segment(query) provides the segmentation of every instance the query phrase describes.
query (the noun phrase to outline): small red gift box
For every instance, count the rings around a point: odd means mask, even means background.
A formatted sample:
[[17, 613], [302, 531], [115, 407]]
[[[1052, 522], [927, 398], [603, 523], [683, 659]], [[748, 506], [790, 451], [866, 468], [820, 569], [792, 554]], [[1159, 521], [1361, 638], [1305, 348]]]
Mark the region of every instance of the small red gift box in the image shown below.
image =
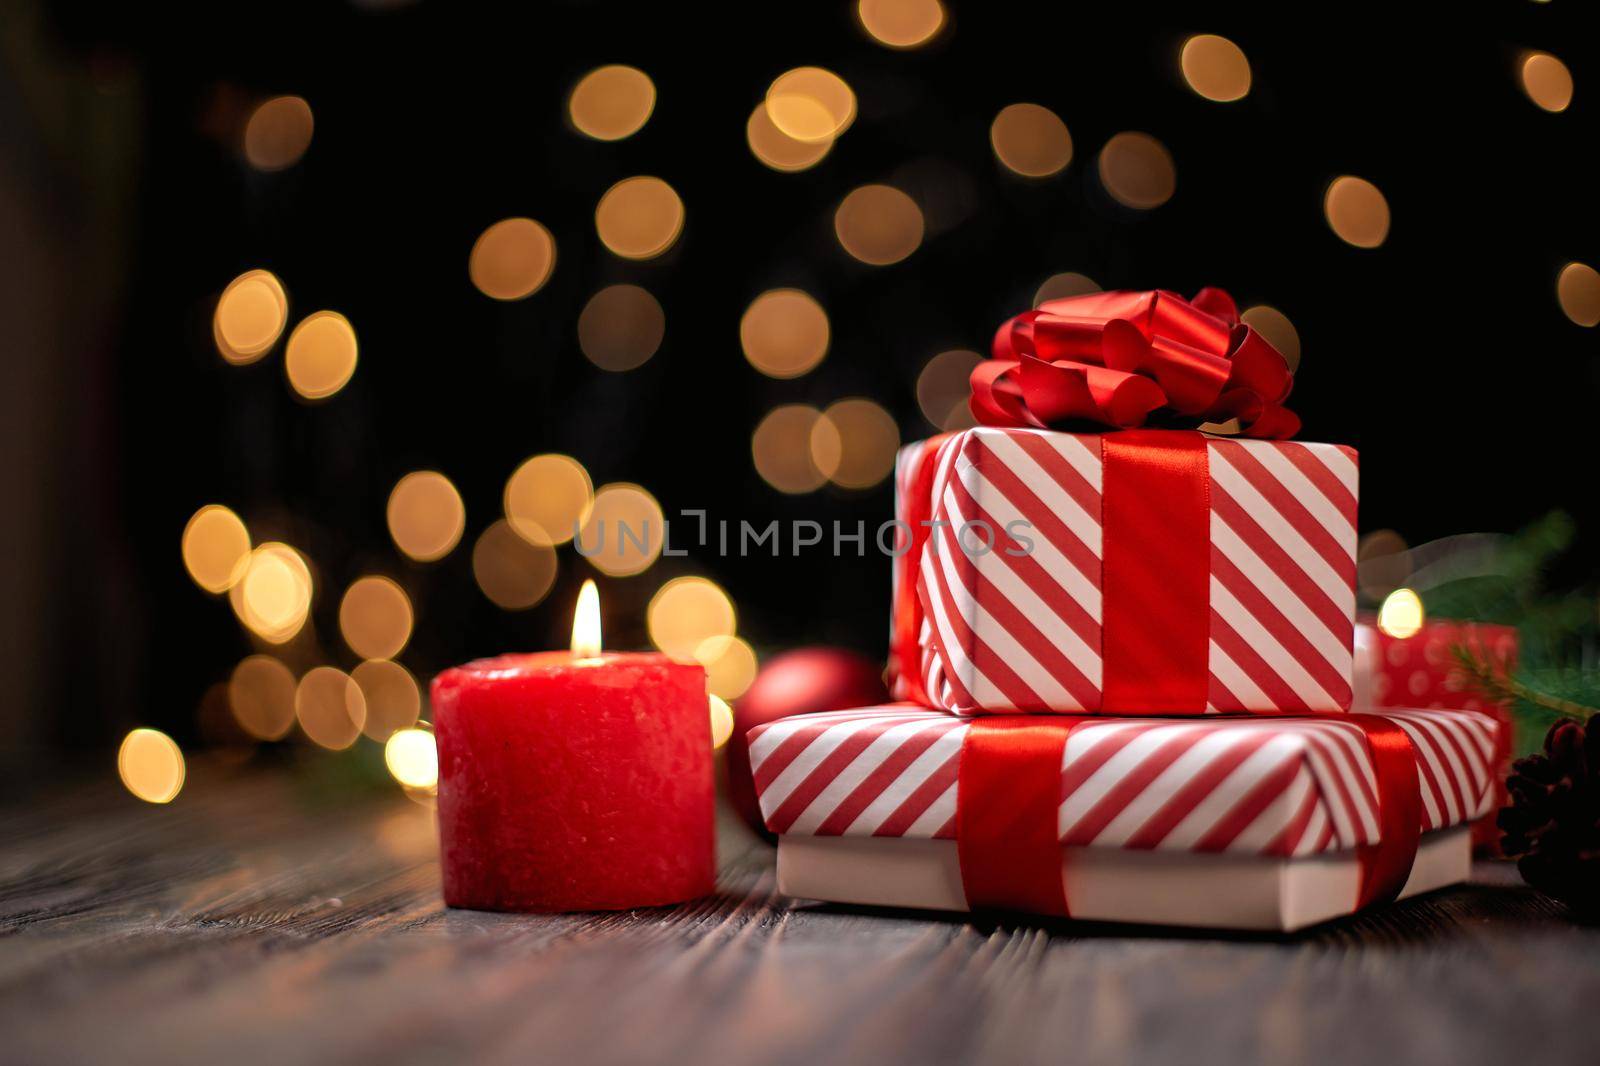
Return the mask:
[[1510, 626], [1429, 618], [1415, 634], [1407, 637], [1391, 636], [1368, 622], [1357, 625], [1354, 708], [1359, 711], [1401, 706], [1470, 710], [1488, 714], [1500, 724], [1495, 760], [1495, 802], [1490, 810], [1473, 824], [1473, 839], [1476, 846], [1495, 852], [1500, 835], [1494, 814], [1510, 800], [1505, 785], [1513, 757], [1513, 721], [1509, 704], [1487, 698], [1467, 684], [1453, 652], [1463, 646], [1496, 671], [1510, 673], [1516, 669], [1519, 649], [1518, 630]]
[[767, 827], [779, 835], [778, 886], [789, 895], [848, 903], [955, 910], [1000, 909], [1098, 920], [1289, 930], [1466, 879], [1471, 859], [1466, 823], [1489, 804], [1497, 725], [1483, 713], [1408, 709], [1302, 718], [1177, 720], [1050, 716], [961, 717], [901, 703], [785, 719], [751, 729], [748, 740], [756, 790]]
[[897, 514], [910, 549], [896, 559], [891, 667], [899, 697], [960, 713], [1204, 714], [1222, 712], [1269, 714], [1344, 711], [1351, 703], [1358, 463], [1352, 448], [1326, 444], [1221, 438], [1192, 431], [1130, 429], [1106, 434], [984, 426], [915, 443], [901, 450], [897, 467]]

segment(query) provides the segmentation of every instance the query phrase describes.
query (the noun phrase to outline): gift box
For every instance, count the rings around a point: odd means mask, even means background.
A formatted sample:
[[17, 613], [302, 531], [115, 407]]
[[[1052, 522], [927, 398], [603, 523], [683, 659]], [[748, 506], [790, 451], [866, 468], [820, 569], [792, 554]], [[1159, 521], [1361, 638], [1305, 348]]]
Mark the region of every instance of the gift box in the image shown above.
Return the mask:
[[1138, 719], [1077, 716], [957, 716], [905, 703], [778, 720], [749, 731], [749, 750], [762, 815], [778, 839], [778, 884], [788, 895], [843, 903], [952, 910], [1008, 910], [1095, 920], [1287, 931], [1463, 880], [1471, 863], [1467, 824], [1488, 805], [1498, 726], [1482, 712], [1419, 709], [1297, 718]]
[[1491, 854], [1498, 853], [1499, 830], [1494, 815], [1510, 800], [1505, 785], [1513, 757], [1514, 727], [1509, 703], [1488, 698], [1469, 685], [1453, 654], [1456, 648], [1465, 647], [1498, 672], [1515, 672], [1519, 650], [1518, 630], [1510, 626], [1429, 618], [1416, 633], [1402, 638], [1384, 632], [1368, 620], [1356, 626], [1354, 710], [1375, 711], [1396, 706], [1474, 710], [1490, 715], [1499, 725], [1494, 763], [1494, 803], [1472, 826], [1474, 846]]
[[1132, 429], [1106, 433], [1072, 433], [1030, 428], [982, 426], [908, 445], [900, 451], [896, 472], [897, 518], [909, 538], [895, 566], [892, 649], [896, 696], [957, 713], [1201, 714], [1223, 712], [1290, 714], [1343, 711], [1351, 707], [1358, 463], [1353, 449], [1329, 444], [1223, 438], [1194, 431]]

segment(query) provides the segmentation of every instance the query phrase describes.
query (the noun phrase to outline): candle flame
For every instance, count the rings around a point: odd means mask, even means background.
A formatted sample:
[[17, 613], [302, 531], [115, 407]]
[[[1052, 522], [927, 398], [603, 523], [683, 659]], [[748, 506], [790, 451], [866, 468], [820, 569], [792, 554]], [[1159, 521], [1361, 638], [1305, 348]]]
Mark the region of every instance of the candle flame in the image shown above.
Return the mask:
[[602, 649], [601, 619], [597, 588], [593, 580], [586, 580], [581, 589], [574, 614], [571, 647], [574, 657], [589, 658], [598, 656]]

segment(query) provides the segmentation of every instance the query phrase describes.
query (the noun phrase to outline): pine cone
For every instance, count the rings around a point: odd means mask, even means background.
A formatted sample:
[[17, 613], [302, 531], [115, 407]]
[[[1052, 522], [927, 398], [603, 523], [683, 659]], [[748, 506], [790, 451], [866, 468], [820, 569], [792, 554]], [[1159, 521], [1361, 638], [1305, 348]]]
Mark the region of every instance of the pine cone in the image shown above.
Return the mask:
[[1545, 737], [1544, 751], [1516, 761], [1507, 783], [1512, 802], [1498, 813], [1498, 823], [1504, 834], [1502, 846], [1507, 858], [1517, 858], [1520, 873], [1531, 886], [1579, 911], [1600, 912], [1600, 714], [1584, 724], [1568, 718], [1557, 722]]

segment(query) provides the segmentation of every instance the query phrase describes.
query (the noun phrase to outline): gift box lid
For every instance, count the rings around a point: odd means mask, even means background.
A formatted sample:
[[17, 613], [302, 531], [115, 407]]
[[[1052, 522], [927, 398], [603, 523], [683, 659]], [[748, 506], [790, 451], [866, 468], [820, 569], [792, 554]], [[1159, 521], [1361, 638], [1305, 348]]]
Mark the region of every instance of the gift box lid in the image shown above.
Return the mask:
[[[1360, 725], [1333, 716], [1317, 718], [1103, 718], [1076, 725], [1064, 746], [1058, 826], [1063, 845], [1302, 857], [1378, 843], [1380, 835], [1373, 760]], [[896, 704], [788, 718], [758, 726], [748, 734], [753, 775], [763, 817], [772, 832], [791, 835], [954, 839], [960, 755], [972, 720], [913, 705]], [[1381, 715], [1402, 727], [1416, 752], [1424, 831], [1446, 828], [1477, 818], [1490, 804], [1497, 724], [1490, 716], [1472, 711], [1385, 709]]]

